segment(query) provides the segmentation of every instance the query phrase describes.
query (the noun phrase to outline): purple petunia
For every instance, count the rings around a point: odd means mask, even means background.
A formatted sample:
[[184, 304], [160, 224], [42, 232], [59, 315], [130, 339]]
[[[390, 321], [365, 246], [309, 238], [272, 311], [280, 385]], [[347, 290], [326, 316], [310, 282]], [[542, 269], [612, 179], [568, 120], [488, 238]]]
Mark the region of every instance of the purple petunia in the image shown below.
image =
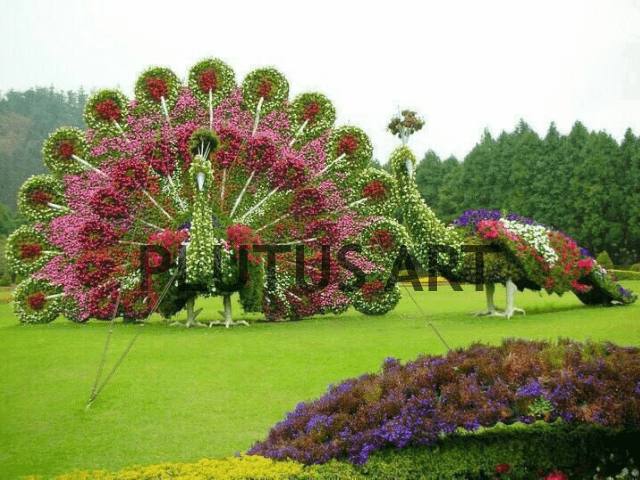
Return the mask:
[[517, 397], [538, 397], [543, 395], [543, 391], [542, 387], [539, 383], [535, 381], [531, 381], [530, 383], [520, 388], [517, 392]]

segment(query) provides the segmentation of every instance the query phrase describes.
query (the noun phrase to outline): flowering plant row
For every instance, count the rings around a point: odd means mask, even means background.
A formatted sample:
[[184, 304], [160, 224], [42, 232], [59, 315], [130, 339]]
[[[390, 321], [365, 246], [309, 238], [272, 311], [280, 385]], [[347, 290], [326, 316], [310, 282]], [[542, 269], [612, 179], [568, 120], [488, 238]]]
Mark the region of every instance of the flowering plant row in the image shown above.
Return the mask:
[[608, 343], [581, 343], [560, 339], [557, 344], [510, 339], [497, 346], [475, 344], [468, 348], [452, 351], [443, 357], [423, 356], [404, 365], [392, 358], [386, 360], [381, 374], [367, 374], [332, 387], [324, 397], [312, 402], [299, 404], [285, 419], [271, 430], [267, 439], [257, 444], [248, 452], [276, 459], [290, 458], [308, 464], [347, 458], [356, 465], [364, 464], [373, 452], [388, 447], [402, 448], [412, 445], [427, 449], [438, 444], [443, 437], [451, 438], [501, 423], [544, 421], [548, 423], [558, 420], [570, 425], [592, 424], [607, 427], [640, 428], [640, 349], [631, 347], [621, 347]]

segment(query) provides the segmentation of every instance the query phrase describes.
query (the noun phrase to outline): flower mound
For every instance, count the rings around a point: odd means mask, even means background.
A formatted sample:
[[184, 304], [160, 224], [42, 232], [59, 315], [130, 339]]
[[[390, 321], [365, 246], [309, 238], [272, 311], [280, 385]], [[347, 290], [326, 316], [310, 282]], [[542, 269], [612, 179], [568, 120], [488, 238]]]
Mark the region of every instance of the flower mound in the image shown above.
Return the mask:
[[444, 436], [457, 436], [461, 430], [471, 431], [503, 423], [563, 420], [568, 423], [601, 425], [607, 427], [640, 425], [640, 349], [605, 343], [580, 344], [569, 340], [559, 340], [556, 344], [511, 339], [498, 346], [475, 344], [467, 349], [452, 351], [444, 357], [424, 356], [403, 366], [393, 358], [386, 359], [381, 374], [368, 374], [331, 388], [327, 395], [313, 402], [301, 404], [269, 432], [267, 440], [256, 444], [248, 453], [275, 459], [291, 459], [308, 464], [324, 463], [332, 459], [347, 459], [356, 464], [364, 464], [373, 451], [390, 446], [400, 448], [410, 445], [433, 445]]

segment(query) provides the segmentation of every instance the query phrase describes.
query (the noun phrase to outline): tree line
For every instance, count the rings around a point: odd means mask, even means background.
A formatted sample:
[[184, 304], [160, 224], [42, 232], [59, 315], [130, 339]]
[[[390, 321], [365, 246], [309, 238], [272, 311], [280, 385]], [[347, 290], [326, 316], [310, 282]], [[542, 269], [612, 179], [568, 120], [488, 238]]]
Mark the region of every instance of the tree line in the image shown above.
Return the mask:
[[85, 128], [82, 115], [87, 96], [83, 89], [65, 92], [57, 91], [53, 88], [36, 87], [25, 91], [10, 90], [0, 96], [0, 203], [15, 213], [17, 209], [16, 201], [18, 189], [30, 175], [49, 173], [43, 164], [41, 153], [43, 143], [50, 133], [63, 125], [81, 128]]
[[416, 169], [416, 179], [421, 193], [427, 202], [444, 221], [451, 221], [468, 209], [494, 209], [520, 214], [557, 229], [570, 236], [594, 255], [607, 250], [616, 264], [627, 265], [640, 261], [640, 139], [628, 128], [620, 145], [606, 132], [589, 132], [582, 123], [576, 122], [568, 135], [561, 135], [553, 122], [543, 139], [521, 119], [512, 133], [503, 132], [495, 139], [486, 129], [482, 138], [461, 163], [452, 157], [443, 161], [432, 151], [427, 152]]

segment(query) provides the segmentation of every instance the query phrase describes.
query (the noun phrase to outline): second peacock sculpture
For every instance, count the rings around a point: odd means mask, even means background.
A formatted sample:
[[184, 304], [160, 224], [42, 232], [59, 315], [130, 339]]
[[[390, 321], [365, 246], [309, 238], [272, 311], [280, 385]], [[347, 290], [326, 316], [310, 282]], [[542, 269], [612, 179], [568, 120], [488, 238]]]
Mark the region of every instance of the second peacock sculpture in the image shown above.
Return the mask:
[[[454, 284], [483, 282], [486, 291], [487, 309], [475, 314], [510, 317], [517, 313], [526, 313], [514, 305], [515, 290], [528, 289], [561, 295], [570, 290], [586, 305], [632, 304], [637, 300], [637, 296], [616, 283], [610, 273], [595, 261], [585, 249], [581, 249], [572, 239], [558, 231], [516, 214], [503, 215], [498, 211], [477, 210], [467, 211], [449, 226], [439, 220], [420, 195], [415, 179], [415, 156], [406, 145], [406, 134], [402, 145], [392, 153], [390, 161], [399, 189], [398, 199], [403, 209], [404, 224], [413, 244], [413, 254], [420, 265], [431, 268], [430, 275], [438, 273]], [[502, 310], [496, 308], [493, 300], [496, 283], [506, 286], [506, 308]]]

